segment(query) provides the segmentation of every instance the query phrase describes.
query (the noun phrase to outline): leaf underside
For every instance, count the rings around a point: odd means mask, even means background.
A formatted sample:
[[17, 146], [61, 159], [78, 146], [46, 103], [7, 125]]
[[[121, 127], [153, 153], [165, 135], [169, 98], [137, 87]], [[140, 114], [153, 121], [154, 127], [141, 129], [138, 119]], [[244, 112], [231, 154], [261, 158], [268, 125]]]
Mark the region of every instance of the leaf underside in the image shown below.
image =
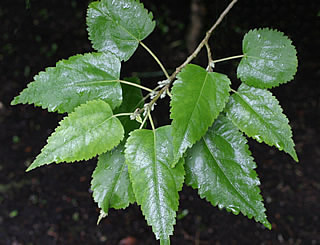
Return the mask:
[[267, 228], [271, 229], [271, 225], [267, 220], [264, 207], [258, 186], [260, 182], [254, 169], [256, 165], [251, 156], [251, 152], [249, 151], [246, 139], [238, 129], [234, 126], [232, 122], [223, 115], [220, 115], [213, 125], [208, 131], [205, 136], [190, 149], [188, 150], [185, 164], [186, 172], [186, 184], [198, 190], [200, 196], [207, 199], [211, 204], [220, 208], [226, 208], [227, 211], [231, 211], [235, 214], [241, 213], [250, 218], [254, 217], [256, 221], [264, 224]]
[[124, 130], [119, 119], [113, 117], [112, 111], [110, 107], [106, 102], [100, 100], [98, 101], [91, 101], [76, 108], [74, 112], [65, 117], [52, 135], [47, 140], [47, 145], [43, 148], [41, 152], [27, 170], [28, 171], [40, 166], [54, 162], [58, 163], [63, 162], [71, 162], [83, 160], [87, 160], [97, 155], [108, 151], [120, 143], [124, 136]]
[[175, 223], [176, 212], [178, 208], [179, 198], [178, 192], [182, 189], [182, 185], [184, 181], [184, 176], [183, 159], [181, 159], [174, 169], [170, 167], [173, 161], [171, 126], [166, 126], [155, 129], [155, 131], [143, 129], [133, 131], [127, 141], [125, 153], [131, 179], [137, 203], [141, 206], [142, 211], [149, 225], [151, 225], [156, 238], [163, 242], [168, 241], [169, 237], [173, 232], [173, 226]]
[[121, 86], [117, 80], [119, 81], [121, 64], [119, 59], [114, 55], [110, 53], [87, 53], [89, 54], [72, 56], [67, 60], [62, 60], [57, 63], [55, 67], [50, 67], [45, 70], [34, 77], [34, 82], [29, 83], [27, 88], [23, 90], [19, 96], [15, 97], [11, 104], [15, 105], [20, 103], [27, 104], [25, 103], [34, 104], [50, 111], [58, 111], [59, 113], [72, 112], [78, 106], [91, 100], [101, 99], [108, 103], [113, 108], [120, 106], [122, 99], [122, 93]]
[[219, 114], [224, 108], [229, 96], [230, 86], [230, 81], [226, 75], [213, 72], [208, 72], [202, 67], [195, 65], [187, 65], [178, 75], [178, 80], [174, 82], [172, 90], [171, 111], [170, 118], [174, 120], [172, 121], [173, 133], [173, 143], [175, 162], [182, 156], [186, 149], [190, 147], [205, 134], [207, 130], [212, 124]]
[[295, 47], [291, 44], [291, 40], [289, 39], [281, 32], [265, 28], [263, 29], [255, 29], [248, 32], [243, 39], [243, 51], [244, 55], [237, 69], [237, 75], [239, 79], [249, 85], [260, 88], [271, 88], [292, 80], [297, 70], [298, 61], [297, 59]]
[[113, 208], [117, 209], [126, 208], [130, 203], [134, 203], [135, 199], [128, 173], [128, 168], [125, 162], [124, 149], [124, 145], [120, 144], [113, 150], [100, 155], [98, 159], [98, 164], [92, 175], [91, 188], [93, 192], [93, 197], [95, 201], [105, 214], [109, 214], [108, 213], [109, 208]]
[[278, 101], [269, 91], [262, 89], [251, 87], [242, 83], [237, 92], [231, 96], [226, 108], [227, 115], [238, 128], [248, 136], [253, 138], [259, 142], [264, 142], [269, 145], [277, 147], [278, 149], [287, 152], [295, 161], [299, 161], [294, 148], [294, 143], [292, 139], [292, 132], [287, 118], [283, 113]]
[[109, 51], [115, 54], [122, 60], [127, 61], [135, 51], [138, 46], [140, 41], [144, 39], [154, 30], [155, 24], [152, 13], [149, 13], [139, 1], [133, 0], [103, 0], [92, 2], [89, 6], [87, 16], [87, 21], [89, 36], [89, 38], [92, 42], [94, 48], [99, 51]]

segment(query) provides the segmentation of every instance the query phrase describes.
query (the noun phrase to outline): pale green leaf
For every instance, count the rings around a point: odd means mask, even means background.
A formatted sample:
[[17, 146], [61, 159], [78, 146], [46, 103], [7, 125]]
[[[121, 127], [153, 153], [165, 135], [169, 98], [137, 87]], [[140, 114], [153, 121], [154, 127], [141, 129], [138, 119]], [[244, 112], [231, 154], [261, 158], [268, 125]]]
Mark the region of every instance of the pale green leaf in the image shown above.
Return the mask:
[[[136, 108], [143, 108], [144, 103], [142, 94], [141, 89], [130, 85], [125, 84], [121, 84], [123, 93], [123, 101], [120, 107], [114, 110], [114, 114], [132, 112], [134, 112]], [[120, 120], [125, 130], [126, 134], [126, 135], [131, 131], [135, 129], [139, 128], [140, 124], [135, 120], [131, 120], [129, 116], [124, 116], [126, 117], [119, 117]], [[128, 81], [133, 83], [140, 84], [140, 80], [135, 77], [131, 77], [133, 78], [124, 78], [124, 80]]]
[[173, 142], [175, 162], [182, 156], [185, 151], [204, 135], [207, 130], [212, 124], [219, 114], [224, 108], [229, 96], [230, 86], [230, 81], [227, 76], [219, 73], [212, 72], [208, 72], [202, 67], [195, 65], [187, 65], [178, 75], [178, 79], [174, 82], [172, 90], [171, 111], [170, 118], [174, 120], [172, 121], [173, 133]]
[[255, 29], [248, 32], [243, 39], [243, 51], [244, 55], [237, 69], [237, 75], [241, 80], [249, 85], [260, 88], [271, 88], [292, 80], [297, 70], [298, 61], [297, 59], [295, 47], [292, 45], [291, 40], [286, 37], [283, 33], [275, 30], [271, 30], [267, 28]]
[[246, 139], [233, 123], [222, 114], [209, 129], [205, 136], [188, 151], [185, 164], [186, 172], [186, 183], [196, 189], [197, 189], [201, 198], [206, 198], [211, 204], [220, 208], [225, 208], [235, 214], [241, 213], [250, 218], [254, 217], [257, 222], [260, 222], [271, 230], [271, 225], [268, 221], [265, 214], [265, 210], [258, 186], [260, 183], [255, 171], [256, 165], [251, 156], [251, 152], [249, 151]]
[[104, 0], [100, 1], [95, 1], [89, 5], [87, 16], [87, 21], [89, 36], [89, 38], [92, 42], [94, 48], [99, 51], [109, 51], [117, 55], [120, 59], [125, 61], [129, 59], [135, 51], [139, 44], [139, 42], [146, 38], [154, 29], [155, 25], [152, 14], [148, 12], [138, 0]]
[[114, 149], [99, 156], [97, 166], [92, 175], [91, 188], [93, 192], [93, 197], [95, 201], [102, 210], [104, 214], [108, 214], [109, 208], [113, 208], [117, 209], [126, 208], [129, 204], [134, 202], [135, 199], [128, 173], [128, 168], [125, 162], [124, 149], [124, 145], [120, 144]]
[[184, 179], [183, 159], [181, 159], [174, 169], [170, 167], [173, 162], [172, 140], [171, 131], [171, 126], [166, 126], [155, 129], [155, 131], [143, 129], [133, 131], [127, 141], [125, 153], [127, 162], [129, 167], [129, 172], [133, 187], [137, 203], [141, 206], [142, 211], [149, 225], [151, 225], [157, 239], [161, 239], [163, 243], [168, 240], [173, 231], [173, 226], [175, 223], [176, 212], [178, 208], [179, 198], [178, 192], [181, 190]]
[[231, 96], [226, 108], [227, 115], [240, 130], [250, 137], [254, 138], [259, 142], [264, 142], [271, 146], [276, 146], [279, 150], [283, 150], [292, 156], [295, 161], [299, 161], [295, 151], [291, 128], [288, 120], [284, 114], [277, 99], [269, 91], [262, 89], [252, 87], [242, 84], [236, 93]]
[[58, 163], [63, 162], [71, 162], [83, 160], [87, 160], [97, 155], [108, 151], [120, 143], [124, 136], [124, 130], [119, 119], [113, 116], [110, 106], [105, 102], [101, 100], [90, 101], [76, 108], [75, 111], [70, 114], [61, 121], [60, 124], [52, 135], [47, 140], [47, 145], [43, 148], [41, 152], [27, 170], [28, 171], [40, 166], [54, 162]]
[[119, 59], [114, 55], [110, 53], [87, 53], [89, 54], [72, 56], [67, 60], [63, 60], [58, 62], [55, 67], [47, 68], [45, 72], [41, 72], [34, 77], [34, 82], [29, 83], [27, 88], [23, 90], [19, 96], [15, 97], [11, 104], [13, 105], [21, 103], [33, 103], [37, 106], [48, 109], [48, 111], [58, 111], [59, 113], [72, 112], [78, 106], [91, 100], [101, 99], [108, 103], [113, 108], [120, 106], [122, 99], [122, 93], [121, 86], [117, 80], [119, 81], [121, 64]]

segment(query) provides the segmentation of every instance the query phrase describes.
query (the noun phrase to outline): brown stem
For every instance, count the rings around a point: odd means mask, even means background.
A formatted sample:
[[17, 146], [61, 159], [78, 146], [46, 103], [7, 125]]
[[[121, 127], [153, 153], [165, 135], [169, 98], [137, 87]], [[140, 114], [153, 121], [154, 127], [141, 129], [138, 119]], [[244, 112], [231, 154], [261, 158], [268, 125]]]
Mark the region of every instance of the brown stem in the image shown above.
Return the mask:
[[175, 78], [178, 73], [188, 64], [196, 57], [206, 43], [208, 43], [208, 41], [213, 32], [216, 28], [222, 21], [223, 19], [231, 9], [238, 0], [233, 0], [221, 14], [217, 20], [207, 32], [205, 37], [191, 55], [186, 59], [184, 63], [180, 65], [170, 77], [170, 81], [172, 82]]

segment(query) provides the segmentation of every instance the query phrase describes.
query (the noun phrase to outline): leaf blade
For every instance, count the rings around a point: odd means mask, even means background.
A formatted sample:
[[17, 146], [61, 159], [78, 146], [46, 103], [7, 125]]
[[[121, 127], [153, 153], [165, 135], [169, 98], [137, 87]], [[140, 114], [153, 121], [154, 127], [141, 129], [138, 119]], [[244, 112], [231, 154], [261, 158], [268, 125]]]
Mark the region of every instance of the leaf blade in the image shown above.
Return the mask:
[[124, 131], [119, 119], [113, 117], [112, 111], [110, 107], [106, 102], [101, 100], [97, 101], [90, 101], [76, 108], [74, 112], [65, 117], [52, 135], [47, 139], [47, 145], [43, 148], [41, 152], [28, 168], [27, 172], [37, 167], [54, 162], [58, 163], [66, 161], [67, 162], [71, 162], [83, 160], [87, 160], [99, 154], [101, 154], [111, 149], [120, 143], [124, 136]]
[[201, 198], [206, 198], [211, 204], [220, 208], [226, 208], [228, 212], [232, 211], [235, 214], [242, 213], [250, 218], [254, 217], [256, 221], [264, 224], [267, 228], [271, 229], [271, 225], [267, 220], [264, 207], [258, 186], [260, 183], [255, 171], [256, 165], [252, 158], [245, 138], [239, 130], [234, 126], [232, 122], [222, 114], [209, 129], [205, 136], [190, 149], [188, 151], [185, 164], [186, 172], [186, 184], [191, 186], [198, 191]]
[[122, 60], [127, 61], [135, 51], [139, 44], [139, 42], [146, 38], [154, 29], [155, 25], [152, 14], [148, 12], [140, 2], [136, 0], [121, 0], [117, 1], [107, 0], [102, 1], [97, 1], [90, 4], [88, 9], [87, 18], [89, 37], [95, 49], [102, 52], [109, 51], [115, 54]]
[[294, 143], [292, 139], [292, 132], [287, 118], [283, 113], [283, 111], [277, 99], [269, 91], [262, 89], [251, 87], [244, 84], [241, 84], [237, 92], [231, 96], [226, 108], [227, 115], [238, 128], [248, 136], [253, 138], [259, 142], [264, 142], [269, 145], [277, 147], [280, 150], [287, 152], [294, 160], [298, 162], [298, 158], [294, 148]]
[[173, 133], [173, 143], [175, 159], [176, 163], [185, 151], [204, 135], [207, 130], [218, 116], [225, 106], [229, 97], [230, 85], [230, 81], [225, 75], [213, 72], [208, 72], [200, 66], [194, 65], [187, 65], [178, 75], [178, 80], [174, 82], [172, 90], [171, 111], [170, 118], [174, 120], [172, 121]]
[[178, 191], [181, 190], [184, 179], [183, 159], [182, 158], [174, 169], [169, 166], [173, 160], [172, 145], [171, 126], [159, 127], [154, 131], [142, 129], [133, 131], [128, 139], [125, 152], [127, 161], [129, 168], [130, 179], [131, 179], [137, 203], [141, 206], [142, 211], [156, 236], [156, 238], [164, 241], [168, 240], [173, 231], [173, 226], [175, 223], [175, 218], [178, 207], [179, 198]]
[[243, 39], [243, 48], [244, 58], [242, 58], [237, 70], [237, 76], [242, 81], [249, 85], [260, 88], [270, 88], [275, 87], [292, 80], [297, 70], [298, 62], [295, 48], [292, 44], [290, 39], [289, 39], [281, 32], [275, 30], [271, 30], [267, 28], [255, 29], [248, 32]]
[[130, 204], [135, 202], [135, 199], [128, 173], [128, 168], [125, 162], [124, 149], [124, 145], [120, 144], [115, 148], [111, 151], [104, 153], [99, 156], [97, 166], [92, 175], [91, 188], [93, 192], [93, 197], [95, 201], [105, 214], [108, 214], [109, 208], [113, 208], [117, 209], [126, 208]]
[[19, 96], [15, 97], [11, 104], [14, 105], [21, 103], [32, 103], [50, 111], [58, 111], [59, 113], [72, 112], [78, 106], [91, 100], [101, 99], [110, 104], [112, 108], [120, 106], [122, 99], [122, 93], [121, 86], [117, 80], [119, 81], [121, 64], [119, 59], [114, 55], [110, 53], [90, 53], [83, 55], [76, 55], [71, 57], [67, 60], [62, 60], [57, 63], [55, 67], [50, 67], [36, 75], [33, 82], [29, 83], [27, 88], [23, 90]]

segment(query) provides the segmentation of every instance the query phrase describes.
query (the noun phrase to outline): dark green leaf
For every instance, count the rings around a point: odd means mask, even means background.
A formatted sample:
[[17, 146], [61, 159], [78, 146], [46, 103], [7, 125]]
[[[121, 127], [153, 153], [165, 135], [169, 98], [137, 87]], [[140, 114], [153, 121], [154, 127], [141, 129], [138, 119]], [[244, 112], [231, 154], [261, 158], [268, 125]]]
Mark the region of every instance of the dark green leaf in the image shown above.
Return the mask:
[[75, 111], [70, 114], [60, 122], [60, 126], [56, 128], [55, 132], [47, 139], [48, 143], [27, 170], [28, 171], [40, 166], [54, 162], [58, 163], [66, 161], [67, 162], [71, 162], [83, 160], [87, 160], [97, 155], [108, 151], [120, 143], [124, 136], [124, 130], [119, 120], [113, 116], [111, 108], [106, 102], [101, 100], [97, 101], [90, 101], [76, 108]]
[[254, 169], [256, 165], [252, 158], [245, 138], [239, 130], [223, 115], [218, 118], [202, 139], [193, 146], [188, 152], [185, 165], [186, 171], [186, 183], [194, 188], [198, 189], [201, 198], [206, 198], [211, 204], [220, 208], [225, 208], [235, 214], [242, 213], [250, 218], [254, 217], [256, 221], [260, 222], [271, 230], [271, 225], [267, 220], [264, 207], [258, 186], [259, 180]]
[[135, 51], [138, 46], [140, 41], [146, 38], [153, 30], [155, 26], [153, 19], [152, 13], [149, 13], [139, 1], [133, 0], [104, 0], [102, 1], [96, 1], [90, 4], [88, 9], [87, 20], [89, 38], [92, 42], [94, 48], [99, 51], [109, 51], [117, 55], [120, 59], [125, 61], [129, 59]]
[[178, 75], [178, 80], [174, 82], [172, 90], [171, 111], [171, 115], [173, 131], [173, 142], [175, 161], [176, 163], [185, 151], [204, 135], [208, 128], [212, 124], [219, 114], [224, 108], [229, 96], [230, 86], [230, 81], [226, 75], [213, 72], [208, 72], [202, 67], [195, 65], [187, 65]]
[[236, 93], [231, 96], [226, 108], [227, 115], [240, 130], [250, 137], [254, 138], [259, 142], [264, 142], [271, 146], [276, 146], [279, 150], [283, 150], [291, 155], [294, 160], [299, 161], [295, 151], [291, 128], [288, 121], [281, 108], [278, 101], [269, 91], [262, 89], [252, 87], [242, 84]]
[[124, 149], [124, 145], [120, 144], [114, 149], [99, 156], [98, 163], [96, 168], [92, 176], [91, 187], [93, 194], [94, 199], [105, 214], [109, 214], [108, 213], [109, 208], [113, 208], [117, 209], [126, 208], [129, 204], [134, 202], [135, 200], [134, 194], [132, 190], [132, 186], [129, 177], [128, 170], [127, 166], [125, 162]]
[[34, 82], [30, 83], [27, 88], [23, 90], [19, 96], [15, 97], [11, 104], [13, 105], [21, 103], [33, 103], [37, 106], [48, 109], [48, 111], [58, 111], [59, 113], [72, 112], [78, 106], [91, 100], [101, 99], [110, 104], [112, 108], [118, 107], [122, 101], [122, 93], [121, 86], [117, 80], [119, 81], [121, 64], [119, 59], [111, 53], [94, 53], [90, 54], [72, 56], [67, 60], [63, 60], [58, 62], [55, 67], [47, 68], [45, 72], [41, 72], [34, 78]]
[[149, 225], [151, 225], [157, 239], [161, 239], [163, 243], [168, 240], [173, 231], [173, 226], [175, 223], [176, 212], [178, 208], [179, 198], [178, 192], [181, 190], [184, 179], [183, 159], [181, 159], [174, 169], [170, 167], [173, 161], [171, 126], [157, 128], [155, 131], [142, 129], [133, 131], [127, 141], [125, 153], [127, 162], [129, 167], [129, 172], [137, 202], [141, 207], [143, 213]]
[[[114, 110], [114, 114], [130, 112], [134, 112], [136, 108], [143, 108], [144, 103], [142, 94], [141, 89], [140, 89], [136, 87], [125, 84], [121, 84], [123, 93], [123, 101], [120, 107]], [[135, 120], [131, 120], [130, 117], [124, 116], [126, 117], [119, 117], [120, 120], [125, 130], [126, 134], [126, 135], [131, 131], [135, 129], [139, 128], [140, 124]], [[124, 80], [128, 81], [133, 83], [140, 84], [140, 80], [137, 78], [134, 77], [130, 78], [125, 78]]]
[[255, 29], [248, 32], [243, 39], [243, 51], [244, 55], [238, 67], [237, 74], [241, 80], [249, 85], [260, 88], [271, 88], [292, 80], [297, 70], [297, 66], [298, 64], [295, 47], [292, 45], [290, 40], [281, 32], [280, 32], [266, 28], [262, 29]]

